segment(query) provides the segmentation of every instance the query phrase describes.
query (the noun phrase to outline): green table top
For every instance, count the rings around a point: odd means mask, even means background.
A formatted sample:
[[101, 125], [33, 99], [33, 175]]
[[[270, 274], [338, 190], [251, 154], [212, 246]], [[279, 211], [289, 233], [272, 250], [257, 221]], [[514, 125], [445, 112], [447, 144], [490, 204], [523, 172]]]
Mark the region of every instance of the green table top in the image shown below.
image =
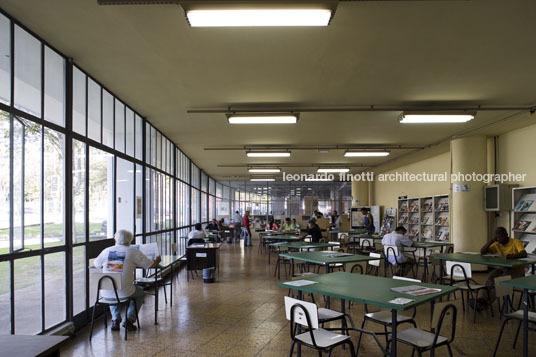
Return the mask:
[[294, 235], [273, 235], [269, 236], [263, 236], [262, 238], [265, 240], [272, 240], [291, 241], [299, 241], [300, 239], [298, 236]]
[[328, 264], [347, 263], [369, 261], [373, 260], [377, 260], [380, 258], [371, 257], [367, 255], [363, 255], [355, 254], [340, 256], [330, 257], [334, 254], [338, 254], [337, 252], [327, 251], [313, 251], [309, 252], [304, 252], [284, 253], [280, 254], [281, 257], [319, 264]]
[[524, 265], [536, 264], [536, 259], [507, 259], [504, 257], [500, 257], [490, 256], [478, 254], [456, 253], [449, 254], [436, 254], [432, 256], [435, 258], [441, 260], [455, 261], [494, 266], [511, 267], [526, 266]]
[[301, 242], [286, 242], [272, 243], [268, 245], [279, 248], [301, 249], [318, 248], [332, 247], [336, 247], [340, 245], [339, 244], [333, 243], [319, 243], [305, 242], [299, 241]]
[[500, 284], [506, 286], [511, 286], [517, 288], [533, 290], [536, 290], [536, 275], [529, 275], [531, 276], [526, 276], [518, 278], [513, 279], [508, 281], [501, 282]]
[[259, 232], [259, 236], [263, 236], [280, 235], [296, 235], [296, 232], [294, 231], [290, 232], [274, 231], [261, 231], [263, 232]]
[[438, 247], [449, 246], [453, 245], [452, 243], [448, 242], [440, 242], [422, 241], [416, 241], [413, 246], [417, 248], [431, 248]]
[[[318, 283], [299, 287], [288, 285], [284, 282], [277, 283], [277, 286], [341, 299], [402, 311], [408, 310], [455, 291], [455, 287], [433, 284], [413, 282], [388, 278], [342, 272], [336, 272], [317, 276], [305, 278], [304, 280], [316, 281]], [[407, 286], [410, 285], [416, 285], [441, 289], [441, 291], [436, 293], [420, 296], [413, 296], [406, 294], [391, 291], [390, 288]], [[404, 305], [400, 305], [389, 303], [389, 301], [399, 297], [413, 299], [413, 301]]]

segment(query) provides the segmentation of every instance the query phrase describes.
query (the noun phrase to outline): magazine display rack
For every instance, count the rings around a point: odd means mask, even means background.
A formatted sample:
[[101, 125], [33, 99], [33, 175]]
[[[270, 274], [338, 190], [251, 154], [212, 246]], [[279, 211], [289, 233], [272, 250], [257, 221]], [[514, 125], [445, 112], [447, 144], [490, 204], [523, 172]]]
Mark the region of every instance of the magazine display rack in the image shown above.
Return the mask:
[[536, 187], [520, 187], [512, 189], [512, 237], [519, 239], [526, 244], [527, 253], [532, 254], [536, 253]]
[[382, 237], [386, 234], [392, 232], [395, 227], [396, 227], [396, 223], [395, 223], [397, 218], [396, 215], [397, 210], [393, 208], [386, 208], [384, 212], [384, 217], [382, 223], [380, 234]]
[[405, 226], [408, 236], [434, 240], [446, 241], [450, 241], [450, 204], [449, 195], [440, 195], [436, 196], [431, 196], [416, 198], [398, 199], [398, 214], [396, 220], [398, 226]]

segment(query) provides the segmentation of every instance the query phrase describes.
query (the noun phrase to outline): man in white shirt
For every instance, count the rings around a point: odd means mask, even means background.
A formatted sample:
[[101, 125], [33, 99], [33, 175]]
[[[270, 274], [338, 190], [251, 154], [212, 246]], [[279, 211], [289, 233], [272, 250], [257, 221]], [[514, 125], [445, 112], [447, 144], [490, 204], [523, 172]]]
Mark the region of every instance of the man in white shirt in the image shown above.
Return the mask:
[[206, 234], [205, 233], [202, 229], [202, 227], [201, 223], [196, 223], [193, 230], [188, 234], [188, 242], [190, 239], [197, 238], [204, 239], [206, 238]]
[[[94, 261], [94, 267], [101, 269], [105, 273], [109, 272], [121, 274], [122, 289], [117, 291], [119, 298], [128, 297], [133, 297], [136, 301], [136, 305], [138, 312], [144, 301], [145, 294], [142, 288], [134, 285], [135, 269], [140, 268], [148, 269], [157, 267], [161, 260], [159, 255], [154, 261], [150, 259], [137, 249], [129, 246], [133, 238], [131, 232], [124, 230], [119, 230], [115, 235], [115, 245], [111, 247], [104, 249]], [[134, 323], [136, 319], [135, 305], [132, 301], [127, 310], [127, 320], [123, 325], [129, 331], [133, 331], [137, 329]], [[110, 306], [112, 317], [112, 331], [118, 331], [121, 320], [120, 310], [120, 306]], [[116, 298], [113, 290], [101, 290], [101, 296], [104, 298]]]
[[240, 211], [236, 211], [232, 218], [234, 225], [234, 236], [235, 240], [240, 241], [240, 238], [242, 230], [241, 228], [242, 224], [242, 219], [243, 219], [239, 212]]
[[396, 246], [398, 249], [398, 254], [395, 261], [395, 256], [389, 253], [388, 260], [393, 266], [396, 266], [397, 260], [399, 264], [404, 263], [408, 263], [412, 261], [412, 259], [403, 254], [403, 247], [409, 247], [413, 245], [413, 241], [405, 235], [407, 231], [403, 226], [399, 226], [392, 232], [384, 235], [382, 239], [382, 246]]

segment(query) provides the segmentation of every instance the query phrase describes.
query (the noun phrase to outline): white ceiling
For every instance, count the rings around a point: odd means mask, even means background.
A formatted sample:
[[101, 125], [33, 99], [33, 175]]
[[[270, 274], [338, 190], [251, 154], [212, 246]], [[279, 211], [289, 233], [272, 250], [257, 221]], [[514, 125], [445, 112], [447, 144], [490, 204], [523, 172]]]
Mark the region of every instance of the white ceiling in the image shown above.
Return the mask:
[[[536, 0], [400, 1], [341, 2], [330, 26], [322, 28], [192, 28], [188, 26], [181, 8], [175, 5], [127, 6], [98, 6], [96, 0], [0, 0], [1, 7], [77, 63], [154, 124], [173, 140], [205, 171], [218, 178], [247, 175], [247, 168], [222, 168], [217, 165], [240, 165], [258, 163], [282, 163], [300, 165], [314, 165], [330, 163], [360, 163], [373, 166], [387, 159], [342, 158], [343, 150], [320, 153], [313, 151], [294, 151], [291, 159], [247, 159], [244, 151], [205, 151], [204, 147], [256, 145], [348, 145], [352, 144], [431, 145], [455, 135], [478, 134], [494, 135], [533, 123], [536, 118], [524, 115], [492, 125], [516, 112], [510, 111], [480, 112], [474, 121], [461, 125], [417, 126], [400, 125], [397, 120], [398, 112], [301, 113], [299, 124], [292, 126], [229, 126], [223, 114], [186, 114], [187, 109], [239, 107], [277, 107], [294, 108], [374, 105], [413, 106], [430, 105], [453, 106], [528, 106], [536, 104], [536, 49], [534, 45]], [[285, 170], [291, 172], [314, 172], [313, 167]], [[399, 150], [392, 152], [391, 158], [408, 152]]]

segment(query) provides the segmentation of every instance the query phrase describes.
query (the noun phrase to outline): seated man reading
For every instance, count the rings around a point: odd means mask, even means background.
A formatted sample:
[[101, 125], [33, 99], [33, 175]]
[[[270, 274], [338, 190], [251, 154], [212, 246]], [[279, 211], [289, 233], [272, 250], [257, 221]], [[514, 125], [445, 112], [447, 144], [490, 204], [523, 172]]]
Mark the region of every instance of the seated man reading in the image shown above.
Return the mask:
[[[154, 261], [150, 259], [139, 250], [130, 246], [133, 237], [131, 232], [124, 230], [119, 230], [115, 235], [115, 246], [104, 249], [94, 261], [94, 267], [101, 269], [106, 273], [109, 266], [113, 264], [113, 272], [120, 272], [123, 288], [117, 291], [119, 298], [128, 297], [133, 297], [136, 301], [136, 305], [138, 312], [144, 301], [145, 294], [142, 288], [134, 285], [135, 269], [140, 268], [148, 269], [157, 267], [161, 260], [159, 255]], [[134, 302], [131, 302], [127, 311], [127, 321], [122, 324], [129, 331], [137, 330], [134, 324], [136, 320], [136, 314]], [[121, 314], [119, 306], [110, 306], [110, 310], [112, 315], [112, 323], [111, 330], [116, 331], [120, 330]], [[116, 297], [113, 290], [101, 290], [101, 297], [115, 299]], [[116, 264], [119, 260], [123, 264]]]
[[202, 227], [201, 223], [196, 223], [194, 226], [194, 230], [191, 231], [188, 235], [188, 240], [187, 245], [190, 245], [190, 240], [195, 239], [198, 241], [202, 239], [203, 241], [206, 237], [206, 235], [202, 228]]
[[[481, 254], [496, 254], [504, 257], [508, 259], [517, 259], [527, 257], [527, 253], [522, 242], [517, 239], [509, 237], [507, 231], [504, 227], [496, 227], [494, 238], [485, 244], [481, 249]], [[488, 291], [484, 290], [483, 293], [484, 297], [477, 300], [477, 309], [485, 309], [488, 303], [492, 303], [495, 299], [494, 279], [503, 275], [511, 275], [513, 279], [524, 275], [524, 267], [513, 267], [515, 268], [500, 267], [492, 270], [488, 275], [485, 284], [488, 287]]]
[[[395, 256], [389, 253], [388, 260], [391, 265], [396, 266], [398, 261], [399, 264], [406, 263], [413, 263], [413, 258], [406, 256], [403, 252], [403, 247], [410, 247], [413, 245], [413, 241], [405, 235], [407, 231], [403, 226], [399, 226], [392, 232], [384, 235], [382, 239], [382, 246], [396, 246], [398, 249], [398, 254], [395, 260]], [[399, 270], [396, 274], [403, 275], [408, 271], [403, 271]], [[406, 269], [411, 269], [411, 264], [405, 264]]]
[[318, 243], [322, 238], [322, 231], [316, 223], [315, 221], [311, 220], [308, 223], [308, 227], [303, 232], [300, 236], [300, 239], [304, 239], [307, 235], [311, 235], [311, 242]]

